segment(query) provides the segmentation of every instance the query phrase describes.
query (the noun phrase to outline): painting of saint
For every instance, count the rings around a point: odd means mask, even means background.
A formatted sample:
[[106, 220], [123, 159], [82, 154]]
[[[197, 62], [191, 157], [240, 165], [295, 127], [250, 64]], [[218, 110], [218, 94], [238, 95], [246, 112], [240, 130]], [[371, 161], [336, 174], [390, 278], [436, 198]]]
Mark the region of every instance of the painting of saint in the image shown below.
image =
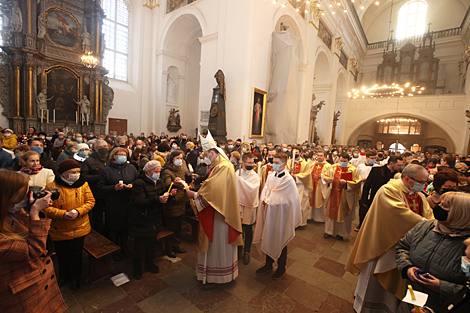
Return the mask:
[[47, 25], [47, 29], [46, 33], [51, 42], [62, 46], [71, 48], [75, 47], [78, 43], [79, 39], [80, 29], [78, 21], [70, 14], [61, 10], [56, 9], [52, 9], [47, 11], [46, 21]]
[[74, 121], [77, 108], [75, 101], [79, 101], [80, 80], [77, 74], [65, 68], [58, 67], [48, 71], [46, 69], [47, 93], [47, 98], [53, 97], [52, 101], [48, 101], [48, 109], [52, 112], [55, 108], [56, 116], [56, 120], [63, 121]]
[[253, 100], [251, 116], [251, 130], [250, 137], [255, 138], [260, 138], [264, 137], [264, 124], [266, 107], [266, 92], [255, 88], [253, 95]]

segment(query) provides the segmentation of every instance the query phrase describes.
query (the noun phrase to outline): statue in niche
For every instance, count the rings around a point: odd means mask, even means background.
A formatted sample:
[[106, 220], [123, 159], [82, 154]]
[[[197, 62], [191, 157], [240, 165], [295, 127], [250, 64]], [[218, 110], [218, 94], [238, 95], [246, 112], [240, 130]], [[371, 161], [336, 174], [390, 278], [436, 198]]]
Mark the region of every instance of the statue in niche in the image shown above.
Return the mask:
[[102, 86], [103, 94], [102, 92], [103, 98], [103, 120], [107, 120], [107, 115], [108, 117], [109, 112], [113, 105], [114, 93], [113, 89], [109, 86], [109, 81], [107, 77], [104, 77], [104, 82]]
[[39, 119], [46, 119], [47, 115], [47, 101], [51, 100], [54, 96], [50, 97], [52, 98], [47, 98], [47, 88], [43, 88], [41, 92], [36, 96], [37, 114]]
[[166, 98], [167, 102], [173, 103], [177, 103], [177, 92], [178, 86], [176, 82], [174, 80], [171, 73], [168, 73], [167, 78], [167, 96]]
[[75, 99], [74, 101], [80, 109], [81, 120], [83, 121], [87, 121], [88, 122], [90, 118], [90, 111], [91, 105], [86, 95], [85, 94], [79, 102], [78, 103]]
[[174, 108], [171, 108], [169, 111], [168, 121], [167, 125], [167, 129], [171, 132], [177, 132], [181, 127], [180, 122], [181, 118], [178, 110]]
[[10, 22], [11, 28], [13, 32], [21, 32], [22, 30], [23, 23], [22, 14], [21, 10], [17, 1], [13, 1], [13, 6], [11, 10], [11, 15]]
[[44, 37], [46, 33], [46, 22], [44, 17], [44, 13], [42, 12], [41, 12], [38, 17], [38, 32], [37, 37], [41, 39], [44, 38]]
[[83, 31], [81, 35], [82, 41], [82, 50], [85, 52], [91, 51], [91, 36], [87, 29], [86, 25], [83, 26]]

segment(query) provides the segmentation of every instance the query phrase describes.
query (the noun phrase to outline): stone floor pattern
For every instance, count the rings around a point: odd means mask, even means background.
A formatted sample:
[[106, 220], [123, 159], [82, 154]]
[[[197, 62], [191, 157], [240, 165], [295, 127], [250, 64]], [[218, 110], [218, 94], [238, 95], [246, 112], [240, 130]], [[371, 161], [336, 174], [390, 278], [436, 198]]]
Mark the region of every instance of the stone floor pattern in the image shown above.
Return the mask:
[[182, 261], [175, 263], [159, 258], [155, 261], [161, 269], [159, 274], [145, 273], [139, 282], [132, 278], [132, 262], [129, 257], [118, 263], [114, 263], [117, 273], [125, 272], [132, 281], [116, 288], [110, 279], [88, 286], [83, 285], [78, 292], [72, 293], [67, 286], [62, 288], [62, 293], [69, 308], [67, 313], [84, 312], [156, 312], [160, 313], [233, 312], [266, 312], [285, 313], [290, 312], [353, 313], [352, 304], [357, 278], [343, 270], [357, 233], [353, 231], [350, 238], [343, 241], [323, 238], [324, 224], [309, 222], [306, 228], [297, 229], [296, 236], [288, 245], [287, 271], [281, 280], [274, 281], [269, 274], [258, 276], [254, 272], [263, 265], [262, 259], [253, 246], [250, 265], [239, 264], [239, 276], [235, 281], [208, 291], [202, 290], [195, 276], [195, 268], [197, 256], [197, 244], [184, 240], [181, 246], [187, 250], [187, 254], [180, 254]]

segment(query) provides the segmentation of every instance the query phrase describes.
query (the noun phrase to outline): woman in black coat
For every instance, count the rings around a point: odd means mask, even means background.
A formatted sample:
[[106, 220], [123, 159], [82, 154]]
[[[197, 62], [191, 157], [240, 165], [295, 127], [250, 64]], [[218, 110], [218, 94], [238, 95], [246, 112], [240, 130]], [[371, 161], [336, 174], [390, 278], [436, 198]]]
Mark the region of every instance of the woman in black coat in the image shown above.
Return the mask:
[[[118, 147], [112, 150], [109, 157], [109, 164], [104, 168], [99, 177], [97, 187], [99, 192], [105, 199], [105, 216], [106, 228], [108, 228], [110, 240], [116, 244], [120, 243], [121, 249], [121, 253], [125, 255], [130, 255], [127, 249], [127, 243], [128, 235], [127, 231], [128, 221], [128, 206], [134, 181], [139, 174], [136, 168], [127, 161], [128, 149]], [[112, 258], [116, 261], [120, 261], [122, 256], [118, 253], [114, 253]]]
[[[162, 217], [162, 204], [167, 202], [169, 196], [166, 192], [163, 182], [160, 178], [161, 166], [160, 162], [156, 161], [149, 161], [143, 169], [143, 171], [135, 181], [132, 191], [131, 202], [129, 214], [129, 235], [134, 238], [133, 269], [135, 279], [140, 280], [142, 277], [142, 260], [145, 253], [145, 268], [154, 273], [159, 273], [159, 268], [153, 263], [154, 257], [154, 247], [156, 243], [156, 235], [161, 231]], [[175, 189], [172, 193], [176, 193]]]

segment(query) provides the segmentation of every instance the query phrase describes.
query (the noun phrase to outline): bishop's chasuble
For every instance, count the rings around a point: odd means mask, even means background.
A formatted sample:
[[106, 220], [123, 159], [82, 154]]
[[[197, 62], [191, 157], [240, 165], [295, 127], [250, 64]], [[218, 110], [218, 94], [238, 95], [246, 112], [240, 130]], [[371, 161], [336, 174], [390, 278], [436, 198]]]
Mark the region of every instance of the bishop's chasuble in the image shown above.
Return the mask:
[[204, 283], [226, 283], [235, 279], [238, 275], [238, 265], [237, 246], [243, 245], [242, 235], [242, 229], [236, 180], [233, 165], [226, 159], [222, 155], [218, 155], [210, 167], [208, 177], [196, 195], [195, 203], [197, 208], [199, 221], [198, 243], [199, 247], [196, 272], [198, 281], [200, 280]]
[[[405, 187], [401, 180], [391, 180], [380, 188], [375, 197], [365, 218], [357, 237], [346, 265], [345, 269], [354, 274], [360, 273], [357, 287], [355, 293], [354, 309], [358, 312], [396, 312], [401, 299], [405, 296], [406, 281], [402, 279], [397, 269], [395, 258], [395, 248], [401, 238], [412, 228], [424, 218], [433, 219], [432, 211], [424, 197], [421, 193], [413, 193]], [[419, 197], [422, 203], [421, 214], [414, 213], [408, 201], [410, 195]]]
[[302, 178], [310, 175], [309, 166], [308, 162], [300, 158], [297, 160], [292, 159], [288, 161], [286, 166], [286, 170], [290, 171], [290, 173], [298, 176], [294, 180], [296, 184], [300, 199], [302, 216], [302, 220], [300, 226], [306, 226], [310, 209], [309, 202], [309, 195], [311, 190], [304, 184], [300, 178]]
[[[333, 182], [329, 184], [331, 189], [329, 198], [326, 205], [325, 228], [325, 233], [334, 236], [338, 235], [342, 237], [347, 237], [351, 231], [352, 218], [355, 216], [353, 210], [360, 194], [361, 178], [357, 168], [349, 164], [346, 168], [342, 168], [339, 163], [332, 165], [329, 169], [329, 171], [324, 173], [324, 178], [332, 178]], [[348, 182], [344, 185], [340, 185], [340, 179], [344, 179]]]

